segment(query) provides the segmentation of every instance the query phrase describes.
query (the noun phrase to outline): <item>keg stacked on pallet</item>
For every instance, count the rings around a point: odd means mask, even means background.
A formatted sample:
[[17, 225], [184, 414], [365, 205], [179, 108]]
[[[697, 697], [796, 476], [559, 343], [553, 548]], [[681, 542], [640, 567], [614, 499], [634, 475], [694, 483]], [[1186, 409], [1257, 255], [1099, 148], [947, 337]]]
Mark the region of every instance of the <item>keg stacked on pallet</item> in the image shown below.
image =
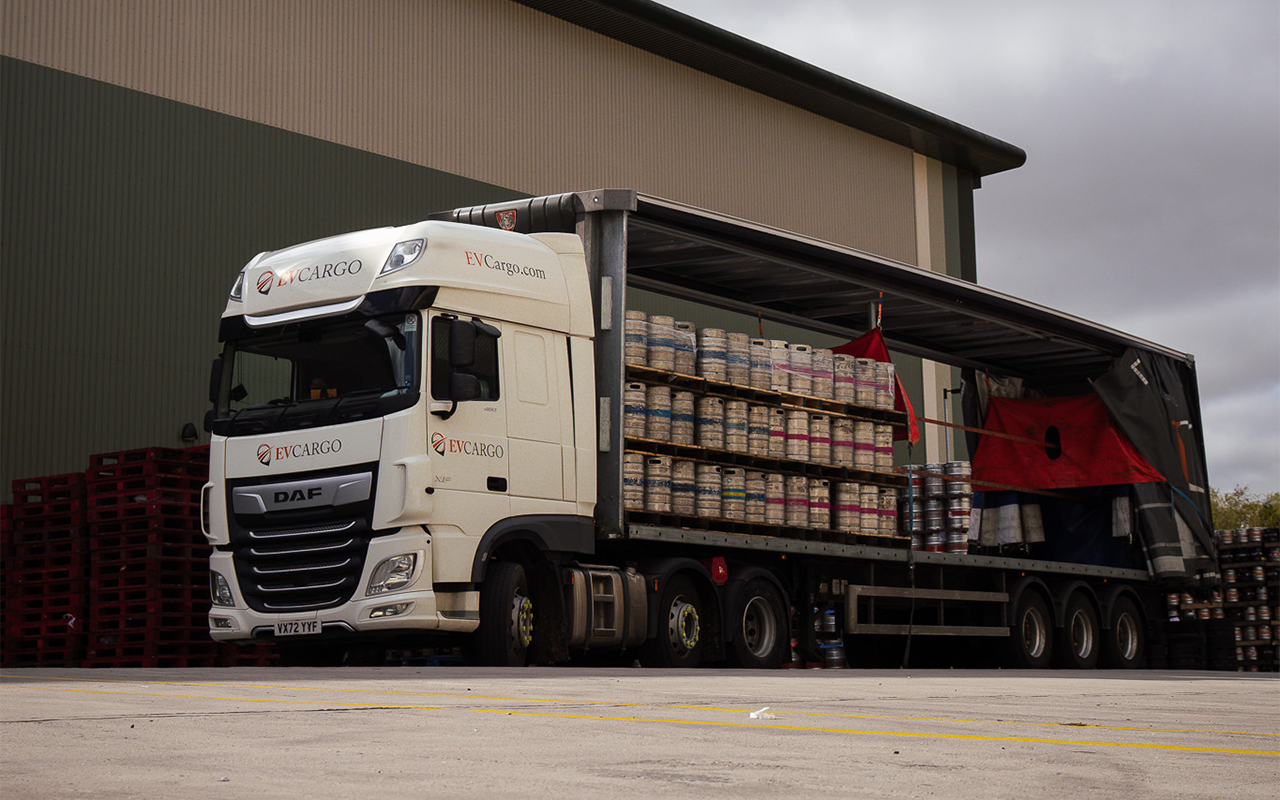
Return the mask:
[[3, 568], [3, 663], [7, 666], [79, 666], [85, 643], [85, 617], [89, 606], [87, 576], [88, 550], [85, 525], [85, 485], [82, 473], [15, 480], [12, 485], [15, 504], [7, 507], [9, 518], [6, 522]]
[[1223, 583], [1223, 613], [1231, 632], [1230, 643], [1233, 647], [1230, 667], [1246, 671], [1277, 671], [1280, 667], [1280, 528], [1254, 528], [1216, 531], [1219, 570]]
[[208, 476], [207, 448], [176, 449], [153, 448], [92, 456], [86, 475], [86, 496], [90, 549], [89, 585], [92, 614], [88, 624], [85, 665], [93, 667], [215, 666], [218, 648], [207, 633], [209, 547], [200, 529], [200, 491]]
[[898, 537], [898, 486], [903, 480], [893, 474], [894, 376], [892, 365], [835, 354], [829, 350], [710, 328], [697, 329], [690, 323], [630, 310], [626, 316], [625, 360], [630, 370], [624, 393], [624, 434], [631, 442], [624, 457], [623, 500], [627, 510], [822, 531], [827, 534]]

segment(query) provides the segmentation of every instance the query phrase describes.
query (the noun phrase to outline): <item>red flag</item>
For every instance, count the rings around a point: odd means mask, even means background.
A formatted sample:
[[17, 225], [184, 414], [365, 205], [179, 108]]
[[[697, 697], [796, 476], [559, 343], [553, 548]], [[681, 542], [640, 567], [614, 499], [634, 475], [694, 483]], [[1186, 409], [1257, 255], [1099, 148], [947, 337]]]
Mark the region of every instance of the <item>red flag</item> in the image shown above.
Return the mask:
[[[833, 353], [839, 353], [861, 358], [872, 358], [884, 362], [892, 362], [880, 328], [876, 327], [856, 339], [832, 349]], [[895, 370], [895, 410], [908, 414], [908, 424], [906, 429], [895, 428], [895, 439], [906, 439], [913, 444], [919, 440], [920, 435], [915, 414], [902, 383]]]
[[1064, 398], [1032, 399], [990, 398], [985, 426], [988, 431], [1004, 433], [1031, 440], [1037, 444], [991, 436], [983, 437], [973, 458], [972, 471], [974, 483], [986, 482], [1036, 489], [1053, 489], [1164, 481], [1163, 477], [1138, 452], [1131, 442], [1113, 423], [1105, 407], [1095, 394]]

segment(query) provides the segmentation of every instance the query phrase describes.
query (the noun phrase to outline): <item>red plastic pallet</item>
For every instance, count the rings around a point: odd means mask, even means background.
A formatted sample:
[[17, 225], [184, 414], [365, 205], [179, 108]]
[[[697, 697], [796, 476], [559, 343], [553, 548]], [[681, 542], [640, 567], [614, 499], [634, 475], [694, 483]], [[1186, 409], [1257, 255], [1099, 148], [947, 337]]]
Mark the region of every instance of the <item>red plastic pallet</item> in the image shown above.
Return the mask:
[[86, 495], [91, 498], [97, 495], [108, 494], [122, 494], [130, 492], [144, 492], [149, 490], [166, 489], [200, 492], [207, 481], [207, 475], [144, 474], [133, 476], [104, 478], [88, 484]]
[[[151, 585], [198, 585], [207, 586], [209, 569], [207, 559], [147, 559], [149, 560], [115, 562], [108, 564], [90, 566], [90, 590], [95, 589], [94, 581], [111, 580], [118, 581], [125, 577], [142, 578]], [[139, 585], [138, 583], [116, 585]]]
[[109, 535], [99, 535], [88, 539], [88, 548], [94, 551], [105, 550], [118, 550], [155, 544], [172, 545], [184, 545], [192, 547], [209, 547], [208, 541], [202, 533], [186, 530], [155, 529], [129, 533]]
[[84, 540], [86, 536], [86, 529], [82, 526], [72, 526], [70, 527], [53, 527], [30, 530], [11, 530], [8, 535], [10, 543], [15, 549], [34, 544], [43, 544], [61, 541], [77, 541]]
[[87, 507], [92, 510], [122, 506], [161, 504], [176, 504], [188, 506], [198, 506], [200, 502], [200, 491], [181, 488], [169, 488], [153, 487], [144, 489], [129, 489], [119, 492], [95, 492], [88, 495]]
[[88, 549], [82, 540], [68, 540], [60, 542], [32, 544], [15, 549], [5, 563], [5, 570], [25, 571], [46, 571], [64, 569], [74, 569], [82, 573], [88, 558]]
[[207, 543], [199, 545], [187, 543], [176, 544], [162, 543], [151, 543], [112, 549], [94, 548], [91, 564], [94, 568], [109, 566], [116, 563], [133, 561], [181, 559], [186, 560], [197, 559], [203, 561], [209, 559], [212, 549]]
[[138, 519], [190, 519], [199, 520], [199, 506], [188, 503], [141, 503], [139, 504], [127, 504], [104, 507], [93, 507], [88, 510], [87, 517], [89, 523], [110, 522]]
[[83, 495], [84, 475], [80, 472], [20, 479], [13, 481], [11, 486], [16, 502], [22, 503], [31, 502], [47, 502], [66, 499], [73, 499]]
[[86, 520], [84, 511], [80, 510], [65, 513], [47, 514], [27, 518], [15, 517], [11, 521], [15, 531], [79, 530], [83, 528]]
[[84, 652], [82, 647], [76, 646], [65, 648], [52, 648], [37, 644], [33, 646], [25, 646], [7, 652], [5, 659], [5, 666], [13, 668], [28, 667], [52, 667], [75, 668], [79, 666]]
[[67, 499], [44, 502], [29, 502], [16, 504], [13, 509], [13, 520], [27, 520], [40, 517], [55, 517], [81, 513], [86, 509], [82, 498], [76, 499]]
[[208, 445], [186, 448], [151, 447], [132, 450], [94, 454], [90, 458], [90, 468], [96, 468], [120, 464], [160, 460], [174, 462], [197, 463], [208, 463]]
[[90, 523], [87, 528], [90, 538], [105, 535], [116, 535], [161, 529], [201, 532], [201, 522], [198, 512], [193, 516], [171, 517], [136, 517]]
[[94, 591], [90, 596], [94, 607], [99, 608], [114, 604], [165, 602], [170, 603], [207, 604], [211, 602], [207, 582], [198, 585], [160, 586], [149, 583], [144, 585], [119, 587]]
[[110, 629], [133, 626], [133, 621], [141, 620], [146, 624], [165, 624], [159, 620], [182, 618], [185, 626], [192, 619], [199, 619], [202, 625], [207, 623], [206, 619], [212, 602], [207, 597], [200, 600], [159, 600], [104, 602], [95, 602], [93, 606], [93, 629], [108, 629], [94, 626], [99, 621], [111, 620]]
[[91, 645], [103, 645], [155, 643], [210, 643], [206, 613], [195, 614], [189, 613], [167, 615], [159, 613], [111, 617], [93, 617], [86, 626]]
[[65, 584], [83, 584], [85, 570], [82, 566], [55, 566], [24, 570], [16, 570], [10, 573], [6, 570], [5, 580], [7, 584], [20, 588], [35, 587], [50, 595], [63, 594], [53, 587]]
[[46, 587], [37, 585], [28, 588], [32, 591], [25, 593], [17, 591], [18, 586], [6, 585], [5, 610], [7, 620], [9, 615], [19, 616], [33, 614], [56, 615], [70, 613], [80, 618], [85, 617], [85, 609], [88, 608], [89, 596], [82, 586], [77, 586], [79, 591], [59, 594], [55, 594], [45, 591]]

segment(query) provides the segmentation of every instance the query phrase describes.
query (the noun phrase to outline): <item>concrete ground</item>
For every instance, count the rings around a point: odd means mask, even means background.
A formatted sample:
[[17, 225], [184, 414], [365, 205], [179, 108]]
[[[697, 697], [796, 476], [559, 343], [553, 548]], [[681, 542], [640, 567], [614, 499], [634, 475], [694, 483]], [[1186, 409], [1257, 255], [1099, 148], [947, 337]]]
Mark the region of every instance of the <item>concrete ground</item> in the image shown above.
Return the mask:
[[[1273, 799], [1280, 795], [1280, 682], [1274, 674], [847, 670], [754, 672], [611, 669], [436, 668], [81, 670], [5, 670], [0, 682], [0, 798], [268, 798], [461, 797], [650, 798], [835, 797], [1062, 798], [1081, 797]], [[749, 715], [767, 706], [764, 719]]]

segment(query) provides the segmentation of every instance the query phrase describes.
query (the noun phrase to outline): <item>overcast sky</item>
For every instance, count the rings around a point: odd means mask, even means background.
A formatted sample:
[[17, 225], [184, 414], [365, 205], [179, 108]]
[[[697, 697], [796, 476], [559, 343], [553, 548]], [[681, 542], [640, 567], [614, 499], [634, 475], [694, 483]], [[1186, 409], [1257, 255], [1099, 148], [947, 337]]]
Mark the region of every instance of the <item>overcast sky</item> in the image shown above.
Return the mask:
[[899, 0], [890, 3], [848, 0], [660, 0], [678, 10], [1022, 148], [1029, 154], [1025, 167], [988, 177], [974, 197], [979, 283], [1193, 354], [1197, 361], [1210, 480], [1216, 489], [1247, 485], [1257, 494], [1280, 490], [1280, 4], [1273, 0], [1125, 0], [1054, 2]]

